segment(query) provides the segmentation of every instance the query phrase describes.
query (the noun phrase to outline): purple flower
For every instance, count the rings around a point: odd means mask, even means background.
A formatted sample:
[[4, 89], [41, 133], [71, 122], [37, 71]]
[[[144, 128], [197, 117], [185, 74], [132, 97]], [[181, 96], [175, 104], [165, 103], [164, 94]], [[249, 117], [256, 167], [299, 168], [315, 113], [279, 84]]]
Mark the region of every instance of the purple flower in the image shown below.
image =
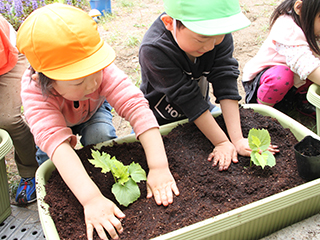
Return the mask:
[[24, 7], [28, 7], [32, 5], [31, 4], [30, 0], [25, 0], [23, 4], [24, 4]]
[[16, 17], [19, 17], [23, 15], [24, 14], [23, 12], [23, 8], [22, 1], [20, 0], [14, 0], [15, 12]]
[[38, 5], [37, 0], [32, 0], [32, 9], [34, 10], [38, 8]]
[[82, 0], [76, 0], [75, 6], [82, 8], [80, 7], [83, 5]]
[[68, 5], [72, 5], [72, 0], [66, 0], [66, 2]]
[[7, 2], [5, 5], [5, 10], [9, 16], [10, 15], [12, 14], [11, 11], [11, 7], [9, 3]]
[[39, 6], [43, 6], [46, 5], [44, 0], [39, 0], [38, 3], [39, 1]]
[[0, 13], [5, 13], [5, 6], [3, 1], [0, 1]]

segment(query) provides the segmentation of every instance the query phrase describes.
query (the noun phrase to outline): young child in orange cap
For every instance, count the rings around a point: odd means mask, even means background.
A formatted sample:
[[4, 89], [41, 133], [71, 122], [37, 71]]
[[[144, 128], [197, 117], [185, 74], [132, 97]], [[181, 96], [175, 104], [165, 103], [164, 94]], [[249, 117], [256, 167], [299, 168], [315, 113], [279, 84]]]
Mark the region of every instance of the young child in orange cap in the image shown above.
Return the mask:
[[38, 147], [37, 156], [40, 164], [45, 160], [50, 158], [67, 184], [84, 208], [85, 219], [88, 239], [92, 239], [94, 228], [101, 239], [107, 239], [104, 229], [108, 232], [113, 239], [118, 239], [118, 234], [123, 231], [120, 219], [125, 217], [122, 211], [112, 202], [103, 196], [100, 191], [87, 174], [79, 158], [73, 149], [77, 141], [76, 134], [80, 134], [82, 145], [95, 144], [117, 137], [112, 122], [111, 105], [123, 117], [130, 122], [145, 151], [149, 169], [147, 181], [148, 190], [147, 197], [154, 197], [157, 204], [166, 206], [173, 202], [173, 194], [179, 194], [175, 181], [170, 171], [161, 136], [158, 130], [158, 124], [148, 104], [141, 91], [133, 85], [126, 75], [113, 63], [115, 56], [114, 50], [100, 38], [96, 24], [87, 13], [77, 8], [67, 5], [55, 3], [41, 8], [33, 12], [20, 27], [17, 37], [17, 47], [27, 57], [32, 67], [26, 71], [22, 80], [22, 99], [26, 117]]

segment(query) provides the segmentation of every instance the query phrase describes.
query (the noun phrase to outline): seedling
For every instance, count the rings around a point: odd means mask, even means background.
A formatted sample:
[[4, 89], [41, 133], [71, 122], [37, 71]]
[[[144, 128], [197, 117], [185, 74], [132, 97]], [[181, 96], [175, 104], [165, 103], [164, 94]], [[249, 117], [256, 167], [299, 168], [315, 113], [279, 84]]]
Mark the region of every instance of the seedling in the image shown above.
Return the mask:
[[145, 172], [139, 164], [132, 162], [130, 165], [126, 166], [115, 158], [104, 152], [103, 151], [101, 155], [99, 151], [91, 150], [93, 159], [89, 159], [89, 162], [98, 168], [102, 168], [101, 172], [104, 173], [111, 172], [115, 181], [113, 185], [111, 190], [119, 204], [120, 204], [126, 207], [130, 204], [137, 200], [140, 196], [140, 190], [137, 183], [143, 180], [147, 180]]
[[249, 132], [248, 137], [249, 145], [252, 151], [250, 157], [251, 157], [250, 166], [252, 165], [252, 161], [255, 165], [263, 167], [262, 168], [263, 170], [266, 165], [267, 165], [271, 167], [275, 165], [276, 163], [275, 159], [273, 155], [269, 150], [268, 152], [268, 148], [270, 145], [271, 141], [269, 133], [266, 129], [256, 129], [252, 128]]

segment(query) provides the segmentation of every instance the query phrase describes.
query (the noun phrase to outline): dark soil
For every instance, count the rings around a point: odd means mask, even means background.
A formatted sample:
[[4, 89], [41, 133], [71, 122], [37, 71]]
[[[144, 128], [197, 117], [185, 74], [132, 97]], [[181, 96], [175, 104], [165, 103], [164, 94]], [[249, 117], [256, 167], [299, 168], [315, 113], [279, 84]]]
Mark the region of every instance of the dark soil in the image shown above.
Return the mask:
[[[212, 167], [212, 163], [207, 161], [207, 156], [214, 149], [212, 145], [197, 128], [194, 124], [190, 123], [178, 126], [164, 138], [165, 146], [171, 170], [177, 182], [180, 192], [180, 196], [174, 198], [174, 203], [168, 207], [157, 206], [153, 198], [147, 200], [145, 183], [140, 184], [141, 198], [127, 208], [119, 206], [127, 216], [122, 222], [125, 231], [120, 235], [121, 239], [149, 239], [234, 209], [301, 184], [305, 182], [298, 174], [293, 147], [298, 142], [291, 132], [280, 125], [277, 120], [270, 117], [265, 117], [248, 109], [240, 109], [243, 133], [246, 138], [251, 128], [264, 128], [269, 131], [273, 144], [278, 145], [281, 152], [276, 154], [276, 166], [271, 168], [267, 166], [263, 170], [257, 166], [249, 167], [251, 158], [239, 156], [239, 163], [231, 165], [227, 171], [219, 172], [217, 167]], [[87, 239], [82, 207], [74, 196], [64, 183], [56, 170], [46, 185], [47, 194], [45, 200], [50, 206], [50, 212], [61, 239]], [[147, 172], [147, 167], [144, 152], [140, 143], [129, 143], [102, 148], [102, 151], [106, 152], [120, 160], [126, 165], [134, 161], [139, 163]], [[92, 179], [99, 187], [105, 196], [116, 203], [110, 189], [114, 182], [110, 173], [102, 174], [99, 169], [93, 167], [87, 160], [91, 155], [90, 147], [85, 147], [77, 152]], [[223, 118], [219, 115], [216, 119], [220, 126], [225, 129]]]

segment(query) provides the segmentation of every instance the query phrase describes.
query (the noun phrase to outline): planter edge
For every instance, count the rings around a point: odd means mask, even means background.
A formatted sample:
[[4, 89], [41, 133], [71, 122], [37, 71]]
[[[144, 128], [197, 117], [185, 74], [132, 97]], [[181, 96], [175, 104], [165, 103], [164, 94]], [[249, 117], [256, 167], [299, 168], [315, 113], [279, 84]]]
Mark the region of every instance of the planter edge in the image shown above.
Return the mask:
[[[212, 240], [229, 239], [255, 239], [263, 237], [283, 228], [313, 215], [320, 211], [320, 179], [315, 180], [246, 205], [214, 217], [157, 237], [151, 240], [171, 240], [208, 239]], [[44, 185], [49, 178], [55, 167], [51, 161], [46, 161], [37, 169], [36, 176], [38, 205], [38, 209], [43, 230], [47, 240], [56, 240], [60, 239], [52, 219], [49, 213], [48, 206], [43, 200], [45, 193]], [[277, 119], [284, 128], [289, 128], [299, 142], [308, 134], [320, 140], [320, 137], [310, 130], [290, 117], [271, 107], [257, 104], [243, 104], [243, 108], [251, 108], [263, 115], [272, 117]], [[112, 145], [114, 141], [118, 143], [137, 141], [133, 133], [127, 136], [97, 144], [94, 148], [99, 149], [103, 146], [107, 146]], [[183, 120], [176, 123], [165, 125], [160, 127], [160, 132], [164, 135], [168, 134], [173, 127], [188, 121], [189, 120]], [[213, 116], [217, 116], [221, 113], [213, 114]], [[44, 227], [45, 225], [51, 225], [51, 227]]]

